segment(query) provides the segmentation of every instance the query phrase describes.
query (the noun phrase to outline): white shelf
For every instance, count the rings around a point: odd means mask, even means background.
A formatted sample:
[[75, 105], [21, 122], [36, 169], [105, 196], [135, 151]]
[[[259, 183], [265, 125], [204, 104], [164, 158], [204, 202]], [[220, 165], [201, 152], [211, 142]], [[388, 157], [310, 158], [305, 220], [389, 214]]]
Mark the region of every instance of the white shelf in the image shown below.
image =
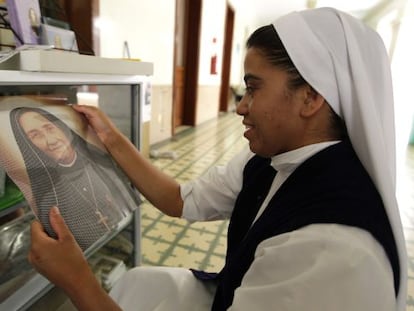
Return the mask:
[[[19, 52], [7, 59], [0, 60], [0, 89], [8, 90], [24, 86], [42, 89], [44, 85], [53, 89], [56, 85], [67, 87], [83, 85], [125, 85], [130, 86], [131, 116], [131, 139], [138, 148], [140, 145], [141, 122], [140, 115], [140, 110], [143, 103], [143, 90], [139, 85], [148, 80], [153, 72], [153, 63], [148, 63], [117, 59], [102, 58], [93, 56], [81, 55], [70, 52], [51, 50], [25, 50]], [[35, 276], [0, 303], [0, 310], [26, 310], [44, 296], [43, 295], [53, 287], [46, 279], [36, 273]], [[140, 241], [140, 220], [138, 207], [127, 221], [120, 225], [119, 230], [104, 237], [92, 251], [100, 247], [131, 223], [132, 230], [131, 237], [135, 247], [134, 260], [139, 259]]]
[[19, 51], [9, 58], [0, 63], [0, 70], [12, 70], [29, 72], [56, 73], [93, 74], [98, 75], [102, 74], [109, 75], [135, 75], [148, 76], [153, 74], [153, 63], [124, 59], [106, 58], [79, 54], [70, 52], [55, 50], [29, 49], [31, 50], [23, 50]]
[[68, 85], [72, 84], [77, 85], [81, 84], [124, 85], [138, 84], [146, 81], [150, 78], [148, 76], [139, 74], [135, 75], [107, 74], [85, 73], [59, 72], [34, 72], [28, 71], [6, 70], [0, 70], [0, 85]]

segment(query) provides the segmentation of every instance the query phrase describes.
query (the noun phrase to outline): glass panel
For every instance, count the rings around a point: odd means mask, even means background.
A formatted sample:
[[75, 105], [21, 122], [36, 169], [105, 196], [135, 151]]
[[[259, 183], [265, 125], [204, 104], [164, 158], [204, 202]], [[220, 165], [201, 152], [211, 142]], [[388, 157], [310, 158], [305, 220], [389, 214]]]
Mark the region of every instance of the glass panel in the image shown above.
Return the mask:
[[[132, 92], [139, 90], [135, 85], [108, 85], [34, 85], [0, 86], [0, 96], [44, 95], [62, 98], [67, 98], [68, 103], [79, 103], [99, 106], [111, 119], [120, 130], [135, 143], [138, 133], [139, 125], [132, 122], [138, 123], [139, 117], [131, 114], [138, 114], [138, 105], [139, 97]], [[0, 257], [0, 304], [4, 303], [6, 306], [21, 307], [30, 305], [45, 293], [46, 287], [42, 285], [32, 291], [32, 285], [38, 277], [26, 259], [30, 241], [30, 224], [34, 217], [29, 208], [24, 208], [24, 215], [9, 222], [0, 227], [1, 234]], [[17, 206], [14, 204], [9, 207], [10, 213], [3, 209], [0, 215], [0, 224], [3, 217], [10, 216], [12, 212], [16, 211]], [[113, 235], [108, 237], [98, 245], [94, 245], [93, 249], [87, 251], [88, 257], [105, 244]], [[5, 268], [8, 273], [3, 273]], [[131, 224], [131, 218], [127, 221]]]

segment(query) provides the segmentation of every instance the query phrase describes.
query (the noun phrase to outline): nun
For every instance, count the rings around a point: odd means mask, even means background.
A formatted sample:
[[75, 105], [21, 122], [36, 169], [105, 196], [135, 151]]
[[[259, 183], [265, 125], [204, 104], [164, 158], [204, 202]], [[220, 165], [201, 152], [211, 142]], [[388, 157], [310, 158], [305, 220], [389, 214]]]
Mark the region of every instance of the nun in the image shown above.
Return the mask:
[[[224, 267], [217, 273], [166, 267], [137, 267], [127, 272], [107, 295], [97, 285], [89, 268], [73, 242], [57, 210], [52, 209], [51, 220], [63, 238], [56, 243], [43, 235], [39, 223], [32, 226], [32, 247], [29, 257], [35, 267], [64, 290], [80, 310], [192, 310], [376, 311], [405, 310], [407, 275], [405, 243], [395, 193], [396, 174], [393, 105], [390, 65], [384, 45], [378, 34], [354, 17], [332, 8], [322, 8], [291, 13], [278, 19], [272, 24], [257, 29], [248, 40], [244, 65], [246, 92], [236, 110], [242, 117], [249, 148], [241, 152], [225, 166], [214, 168], [196, 180], [180, 185], [156, 169], [135, 150], [102, 112], [92, 107], [74, 106], [75, 110], [83, 113], [113, 156], [144, 196], [163, 212], [192, 222], [229, 218], [228, 247]], [[70, 259], [57, 256], [63, 249], [78, 255]], [[46, 263], [58, 261], [60, 266], [49, 268]], [[78, 287], [79, 282], [88, 284], [86, 292]]]

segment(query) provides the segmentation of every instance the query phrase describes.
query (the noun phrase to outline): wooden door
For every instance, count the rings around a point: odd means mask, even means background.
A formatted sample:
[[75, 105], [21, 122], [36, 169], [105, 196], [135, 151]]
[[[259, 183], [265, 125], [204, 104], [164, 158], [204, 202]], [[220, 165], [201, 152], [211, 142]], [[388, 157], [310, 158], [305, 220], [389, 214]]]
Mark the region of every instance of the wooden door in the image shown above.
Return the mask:
[[230, 84], [231, 58], [232, 46], [233, 40], [234, 18], [235, 14], [233, 9], [227, 4], [225, 24], [225, 29], [223, 51], [223, 56], [220, 92], [219, 112], [227, 112], [228, 110], [229, 96], [231, 96], [230, 89]]
[[178, 126], [185, 125], [194, 126], [196, 121], [196, 107], [197, 97], [198, 75], [199, 52], [200, 42], [201, 16], [202, 0], [176, 0], [175, 44], [174, 49], [174, 67], [173, 90], [173, 98], [172, 135], [174, 135], [175, 130]]
[[99, 0], [38, 0], [42, 11], [42, 15], [48, 17], [67, 22], [69, 23], [70, 27], [75, 33], [80, 54], [99, 55], [99, 34], [96, 29], [93, 29], [93, 19], [99, 16]]
[[185, 66], [175, 66], [173, 89], [173, 108], [174, 124], [174, 128], [184, 125], [183, 117], [184, 115], [184, 106], [185, 84]]

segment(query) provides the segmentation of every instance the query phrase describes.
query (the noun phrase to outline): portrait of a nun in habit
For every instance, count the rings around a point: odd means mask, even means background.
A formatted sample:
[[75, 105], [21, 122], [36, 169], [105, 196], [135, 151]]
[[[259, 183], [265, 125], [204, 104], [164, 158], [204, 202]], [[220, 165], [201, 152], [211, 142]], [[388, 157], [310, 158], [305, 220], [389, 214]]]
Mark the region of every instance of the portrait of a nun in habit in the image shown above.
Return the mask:
[[123, 173], [117, 168], [107, 152], [88, 142], [76, 133], [57, 117], [43, 109], [37, 108], [19, 107], [10, 111], [10, 122], [15, 139], [22, 155], [29, 179], [36, 207], [32, 207], [46, 231], [52, 237], [56, 236], [49, 222], [49, 211], [51, 207], [57, 206], [81, 248], [85, 250], [117, 226], [137, 205], [137, 198]]

